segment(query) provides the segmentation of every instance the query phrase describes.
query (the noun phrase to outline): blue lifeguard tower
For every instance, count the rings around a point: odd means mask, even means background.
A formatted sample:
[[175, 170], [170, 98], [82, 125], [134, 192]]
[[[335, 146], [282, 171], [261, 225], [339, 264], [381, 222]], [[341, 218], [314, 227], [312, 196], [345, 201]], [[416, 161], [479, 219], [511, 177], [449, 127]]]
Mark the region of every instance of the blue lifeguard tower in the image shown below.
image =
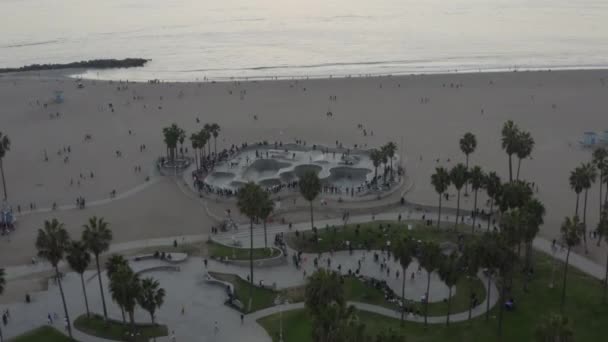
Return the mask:
[[598, 139], [597, 134], [594, 132], [584, 132], [583, 139], [579, 142], [584, 146], [589, 147], [593, 146], [597, 143]]
[[54, 101], [56, 104], [60, 104], [64, 102], [64, 95], [63, 91], [56, 90], [54, 93]]
[[601, 135], [599, 139], [600, 143], [604, 144], [608, 144], [608, 130], [604, 130]]

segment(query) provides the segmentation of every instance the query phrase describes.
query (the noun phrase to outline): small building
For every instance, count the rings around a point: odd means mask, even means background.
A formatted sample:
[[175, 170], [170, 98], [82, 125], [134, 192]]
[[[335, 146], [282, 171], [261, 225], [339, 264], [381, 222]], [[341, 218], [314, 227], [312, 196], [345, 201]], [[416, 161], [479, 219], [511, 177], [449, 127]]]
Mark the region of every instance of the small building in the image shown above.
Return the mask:
[[601, 135], [599, 139], [600, 142], [604, 144], [608, 144], [608, 130], [604, 130]]
[[579, 142], [584, 146], [594, 146], [597, 142], [598, 138], [596, 133], [594, 132], [584, 132], [583, 139]]

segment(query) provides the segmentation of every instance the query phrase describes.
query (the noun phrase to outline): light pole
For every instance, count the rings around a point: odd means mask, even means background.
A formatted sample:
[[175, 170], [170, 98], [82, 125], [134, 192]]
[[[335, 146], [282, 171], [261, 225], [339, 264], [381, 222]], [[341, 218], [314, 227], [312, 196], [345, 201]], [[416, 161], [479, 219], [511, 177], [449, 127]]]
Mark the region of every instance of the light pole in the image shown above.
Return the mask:
[[283, 332], [282, 317], [283, 307], [282, 309], [283, 304], [283, 300], [279, 297], [279, 302], [280, 308], [279, 306], [280, 312], [280, 323], [279, 338], [279, 342], [283, 342]]

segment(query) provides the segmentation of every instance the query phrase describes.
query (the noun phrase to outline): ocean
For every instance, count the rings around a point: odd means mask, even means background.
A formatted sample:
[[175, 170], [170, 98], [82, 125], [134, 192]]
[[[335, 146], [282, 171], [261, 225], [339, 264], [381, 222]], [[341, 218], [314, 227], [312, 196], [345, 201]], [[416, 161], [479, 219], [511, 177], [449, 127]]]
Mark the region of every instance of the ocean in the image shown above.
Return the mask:
[[88, 59], [138, 57], [152, 59], [144, 68], [87, 71], [82, 75], [86, 78], [177, 81], [346, 76], [350, 75], [430, 73], [541, 69], [608, 68], [608, 0], [285, 0], [46, 0], [0, 0], [0, 67], [15, 67], [35, 63], [61, 63]]

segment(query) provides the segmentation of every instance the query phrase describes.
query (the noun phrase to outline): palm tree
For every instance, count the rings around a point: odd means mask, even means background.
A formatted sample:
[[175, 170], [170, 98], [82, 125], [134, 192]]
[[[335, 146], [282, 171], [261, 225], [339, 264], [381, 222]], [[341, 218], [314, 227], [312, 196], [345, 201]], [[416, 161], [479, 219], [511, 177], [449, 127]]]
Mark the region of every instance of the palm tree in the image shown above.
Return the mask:
[[219, 125], [216, 123], [212, 123], [209, 127], [209, 131], [212, 136], [213, 136], [214, 140], [214, 153], [217, 159], [217, 138], [221, 129]]
[[[204, 128], [200, 130], [198, 134], [197, 133], [199, 144], [198, 142], [199, 147], [201, 150], [201, 160], [205, 159], [205, 146], [208, 146], [210, 150], [210, 145], [208, 145], [211, 136], [209, 131]], [[202, 165], [202, 161], [201, 162], [201, 167]]]
[[268, 248], [267, 237], [267, 220], [274, 209], [274, 201], [272, 200], [267, 192], [264, 192], [265, 196], [260, 208], [260, 217], [259, 217], [262, 221], [263, 222], [264, 234], [264, 240], [265, 248]]
[[[524, 214], [523, 239], [525, 243], [526, 250], [525, 263], [525, 270], [530, 270], [532, 264], [531, 260], [532, 254], [532, 242], [540, 230], [540, 226], [544, 223], [545, 209], [544, 205], [537, 199], [534, 199], [527, 201], [522, 210]], [[528, 278], [526, 275], [524, 285], [524, 289], [527, 290]]]
[[140, 306], [150, 314], [152, 324], [156, 323], [155, 322], [155, 311], [161, 307], [164, 302], [165, 292], [164, 288], [160, 288], [160, 285], [158, 281], [150, 277], [141, 280], [141, 291], [137, 297], [137, 301]]
[[593, 164], [591, 163], [586, 163], [581, 166], [582, 170], [581, 181], [582, 181], [581, 185], [585, 192], [584, 196], [583, 215], [583, 220], [582, 222], [584, 230], [583, 237], [585, 253], [588, 253], [586, 238], [586, 212], [587, 206], [588, 192], [592, 185], [596, 181], [597, 173]]
[[472, 233], [474, 233], [477, 214], [477, 204], [478, 192], [484, 185], [485, 175], [480, 166], [474, 166], [469, 173], [469, 177], [472, 188], [474, 192], [474, 203], [473, 216], [472, 229]]
[[[467, 132], [460, 140], [459, 142], [461, 151], [465, 154], [466, 158], [466, 168], [468, 172], [469, 164], [469, 155], [475, 151], [477, 144], [476, 138], [474, 134]], [[469, 186], [465, 185], [465, 196], [469, 195], [468, 194], [468, 187]]]
[[580, 244], [581, 238], [581, 234], [583, 234], [583, 228], [577, 216], [572, 217], [574, 218], [566, 217], [561, 227], [561, 234], [563, 242], [566, 244], [567, 248], [566, 261], [565, 260], [563, 283], [560, 309], [562, 313], [564, 308], [566, 291], [566, 287], [567, 275], [569, 259], [571, 248]]
[[10, 140], [7, 135], [4, 135], [1, 131], [0, 133], [0, 172], [2, 176], [3, 189], [4, 193], [4, 199], [6, 202], [7, 198], [7, 193], [6, 184], [3, 166], [3, 160], [6, 154], [10, 149]]
[[95, 260], [97, 271], [97, 275], [101, 295], [104, 317], [107, 321], [107, 312], [103, 288], [102, 281], [99, 259], [100, 254], [108, 250], [112, 237], [112, 231], [108, 228], [109, 224], [102, 218], [98, 218], [94, 216], [89, 219], [88, 224], [83, 225], [84, 230], [82, 233], [82, 240], [88, 250], [95, 256]]
[[[606, 208], [602, 213], [602, 215], [597, 227], [598, 234], [602, 237], [608, 242], [608, 211]], [[607, 296], [608, 282], [608, 253], [607, 255], [606, 270], [604, 279], [603, 284], [603, 295], [602, 299], [603, 303], [606, 303]]]
[[[0, 293], [1, 295], [4, 291], [6, 283], [5, 275], [5, 271], [4, 268], [0, 268]], [[0, 342], [4, 342], [3, 337], [1, 326], [0, 324]]]
[[[207, 134], [207, 140], [209, 140], [211, 138], [212, 134], [212, 125], [210, 124], [205, 124], [203, 128], [203, 129]], [[211, 144], [209, 144], [208, 147], [208, 155], [211, 156]]]
[[440, 255], [442, 256], [439, 265], [438, 272], [441, 279], [445, 283], [449, 290], [447, 301], [447, 308], [446, 325], [449, 326], [452, 294], [452, 290], [460, 278], [462, 274], [462, 260], [455, 251], [446, 256], [442, 254]]
[[[603, 187], [603, 183], [606, 177], [605, 172], [608, 168], [608, 149], [601, 147], [593, 151], [593, 162], [599, 171], [599, 217], [601, 220], [603, 208], [603, 198], [602, 193]], [[600, 237], [597, 244], [599, 247], [601, 239]]]
[[570, 186], [575, 193], [576, 193], [576, 197], [575, 216], [578, 216], [579, 203], [580, 193], [582, 192], [584, 184], [584, 171], [582, 167], [576, 167], [571, 173], [569, 179]]
[[132, 334], [136, 333], [135, 332], [134, 310], [137, 303], [137, 299], [141, 294], [141, 283], [138, 276], [132, 270], [128, 265], [121, 265], [112, 275], [110, 279], [110, 292], [115, 302], [128, 313]]
[[535, 340], [538, 342], [574, 342], [574, 332], [567, 317], [556, 314], [551, 314], [546, 316], [545, 316], [537, 326], [535, 332]]
[[320, 192], [321, 188], [321, 183], [316, 172], [312, 171], [306, 171], [299, 181], [299, 186], [300, 192], [305, 199], [309, 201], [310, 207], [311, 228], [314, 228], [313, 207], [313, 200], [317, 197]]
[[397, 147], [395, 143], [391, 141], [384, 145], [383, 149], [385, 153], [385, 155], [389, 158], [390, 162], [390, 171], [391, 181], [393, 178], [393, 163], [392, 163]]
[[519, 131], [518, 125], [514, 124], [512, 120], [508, 120], [503, 126], [502, 131], [502, 147], [508, 155], [509, 173], [509, 179], [510, 183], [513, 179], [512, 164], [512, 155], [517, 152]]
[[68, 333], [71, 339], [72, 337], [71, 322], [69, 316], [61, 281], [61, 274], [58, 268], [58, 264], [63, 258], [66, 250], [69, 244], [69, 236], [62, 223], [53, 218], [51, 221], [45, 220], [43, 229], [39, 229], [35, 245], [38, 251], [38, 256], [49, 261], [55, 271], [55, 278], [60, 290], [66, 321]]
[[183, 145], [186, 138], [186, 132], [182, 129], [180, 127], [179, 131], [178, 140], [180, 144], [180, 148], [182, 156], [183, 159]]
[[195, 159], [195, 164], [197, 168], [197, 171], [199, 168], [198, 158], [198, 154], [197, 150], [199, 147], [199, 142], [198, 135], [194, 133], [192, 133], [190, 137], [191, 143], [192, 148], [194, 153]]
[[498, 199], [502, 188], [501, 184], [501, 179], [496, 173], [492, 171], [487, 174], [484, 180], [484, 185], [487, 194], [490, 200], [490, 207], [487, 225], [487, 230], [489, 231], [493, 213], [493, 208], [494, 204]]
[[448, 188], [451, 182], [450, 175], [446, 169], [442, 167], [438, 167], [435, 172], [431, 177], [431, 182], [439, 196], [438, 218], [437, 227], [440, 228], [441, 215], [442, 203], [442, 199], [443, 195]]
[[530, 133], [528, 132], [519, 132], [517, 139], [517, 147], [516, 152], [518, 159], [518, 165], [517, 170], [516, 179], [519, 180], [520, 168], [522, 159], [529, 157], [533, 149], [535, 142]]
[[424, 310], [425, 320], [425, 326], [427, 326], [428, 310], [430, 284], [431, 273], [436, 270], [439, 266], [440, 259], [441, 255], [441, 251], [438, 244], [432, 241], [423, 242], [420, 250], [421, 252], [418, 261], [421, 267], [425, 269], [427, 273], [427, 286], [425, 296], [425, 306]]
[[486, 321], [489, 320], [491, 293], [491, 286], [492, 278], [499, 262], [497, 253], [498, 249], [498, 244], [497, 242], [499, 238], [497, 233], [493, 232], [485, 232], [482, 236], [478, 245], [477, 244], [480, 260], [480, 266], [484, 268], [487, 276], [487, 288], [488, 290], [486, 304]]
[[[112, 279], [113, 275], [120, 269], [124, 267], [129, 267], [128, 262], [122, 255], [114, 254], [106, 261], [105, 267], [108, 279]], [[115, 299], [121, 311], [123, 323], [126, 323], [124, 306], [122, 306], [122, 302], [118, 301]]]
[[[502, 336], [503, 317], [504, 307], [503, 303], [505, 303], [506, 299], [507, 288], [511, 286], [512, 282], [514, 262], [517, 259], [507, 241], [506, 242], [503, 235], [499, 235], [497, 240], [496, 238], [497, 247], [494, 252], [496, 256], [498, 275], [500, 275], [500, 291], [499, 302], [498, 335]], [[506, 281], [510, 278], [509, 282]]]
[[91, 259], [89, 252], [83, 242], [79, 241], [72, 241], [70, 245], [68, 246], [66, 259], [68, 263], [73, 270], [80, 275], [81, 283], [82, 288], [84, 297], [87, 316], [88, 318], [90, 315], [88, 301], [84, 279], [84, 273], [88, 267], [90, 263]]
[[459, 214], [460, 206], [460, 196], [462, 187], [464, 186], [468, 179], [468, 174], [467, 167], [461, 163], [459, 163], [451, 169], [450, 174], [450, 178], [451, 182], [457, 190], [457, 210], [456, 219], [454, 227], [454, 230], [456, 230], [458, 225]]
[[[411, 240], [407, 239], [403, 239], [396, 244], [393, 250], [393, 255], [395, 259], [399, 263], [402, 268], [402, 294], [401, 292], [402, 301], [405, 301], [405, 284], [407, 269], [412, 260], [413, 252], [412, 244]], [[401, 309], [401, 324], [403, 327], [404, 321], [405, 305]]]
[[471, 320], [473, 304], [473, 281], [477, 278], [477, 274], [479, 270], [481, 262], [481, 249], [479, 245], [479, 240], [475, 239], [472, 241], [468, 242], [465, 246], [462, 258], [464, 270], [468, 280], [469, 284], [469, 301], [468, 320]]
[[237, 206], [242, 214], [246, 215], [250, 220], [250, 278], [249, 301], [248, 310], [251, 312], [253, 296], [253, 286], [254, 282], [253, 275], [253, 222], [260, 217], [261, 207], [264, 201], [266, 195], [262, 188], [258, 185], [252, 182], [249, 182], [239, 190]]
[[383, 158], [383, 154], [381, 150], [373, 149], [370, 152], [370, 158], [372, 161], [374, 168], [375, 168], [374, 173], [374, 183], [378, 182], [377, 181], [377, 169], [379, 165], [380, 167]]
[[168, 153], [168, 158], [170, 161], [174, 161], [176, 154], [177, 143], [180, 141], [180, 137], [184, 134], [182, 129], [177, 126], [174, 122], [170, 127], [164, 127], [163, 130], [164, 141], [166, 145]]

